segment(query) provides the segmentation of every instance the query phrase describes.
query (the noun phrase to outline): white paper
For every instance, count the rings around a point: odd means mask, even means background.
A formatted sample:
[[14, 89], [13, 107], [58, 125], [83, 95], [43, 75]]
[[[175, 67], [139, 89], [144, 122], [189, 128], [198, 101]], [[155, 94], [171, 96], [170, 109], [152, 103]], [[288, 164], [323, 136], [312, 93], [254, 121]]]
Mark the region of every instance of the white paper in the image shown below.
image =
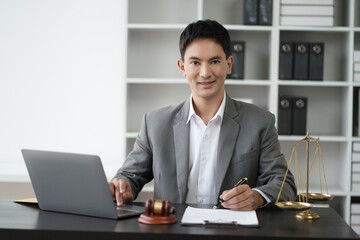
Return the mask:
[[187, 207], [181, 221], [181, 224], [203, 224], [207, 221], [214, 223], [218, 223], [222, 224], [227, 223], [236, 222], [236, 225], [240, 225], [257, 226], [259, 225], [257, 216], [255, 211], [234, 211], [226, 209], [207, 209], [199, 208]]

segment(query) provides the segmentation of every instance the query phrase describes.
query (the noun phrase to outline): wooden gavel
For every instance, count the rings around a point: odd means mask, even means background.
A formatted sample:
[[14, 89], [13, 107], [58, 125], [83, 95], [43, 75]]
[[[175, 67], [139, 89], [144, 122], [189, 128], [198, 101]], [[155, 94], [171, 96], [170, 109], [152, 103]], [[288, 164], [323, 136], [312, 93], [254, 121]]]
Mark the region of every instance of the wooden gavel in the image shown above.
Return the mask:
[[146, 201], [145, 206], [145, 210], [146, 214], [150, 215], [169, 216], [169, 215], [174, 213], [175, 209], [172, 205], [171, 201], [167, 200], [168, 201], [160, 200], [150, 200], [150, 199]]

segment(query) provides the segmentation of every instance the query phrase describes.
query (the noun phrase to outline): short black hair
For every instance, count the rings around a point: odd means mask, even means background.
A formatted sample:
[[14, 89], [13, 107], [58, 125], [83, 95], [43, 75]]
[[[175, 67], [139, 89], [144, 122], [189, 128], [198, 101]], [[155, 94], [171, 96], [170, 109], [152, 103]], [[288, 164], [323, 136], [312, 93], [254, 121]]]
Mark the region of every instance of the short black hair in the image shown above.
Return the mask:
[[214, 20], [207, 19], [205, 20], [200, 20], [189, 24], [183, 31], [180, 36], [179, 47], [180, 52], [182, 61], [184, 60], [184, 56], [187, 46], [196, 39], [200, 38], [203, 39], [209, 39], [207, 38], [213, 39], [221, 45], [224, 51], [227, 59], [231, 54], [231, 41], [230, 36], [228, 32], [221, 24]]

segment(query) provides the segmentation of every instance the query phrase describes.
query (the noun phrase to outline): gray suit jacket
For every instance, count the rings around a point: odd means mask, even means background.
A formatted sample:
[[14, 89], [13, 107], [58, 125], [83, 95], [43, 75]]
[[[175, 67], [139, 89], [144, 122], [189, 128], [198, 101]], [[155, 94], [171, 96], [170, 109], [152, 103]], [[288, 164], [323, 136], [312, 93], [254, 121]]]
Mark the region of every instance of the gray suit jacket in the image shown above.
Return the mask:
[[[236, 101], [227, 96], [226, 103], [219, 141], [216, 168], [216, 182], [215, 189], [219, 196], [224, 190], [231, 189], [238, 180], [246, 176], [250, 187], [255, 187], [263, 192], [274, 202], [279, 192], [287, 167], [286, 161], [280, 151], [280, 146], [276, 129], [274, 115], [254, 105]], [[141, 129], [137, 137], [133, 150], [128, 156], [124, 164], [118, 171], [114, 178], [125, 178], [129, 180], [135, 199], [145, 183], [154, 179], [154, 199], [169, 200], [173, 202], [184, 202], [186, 198], [189, 169], [189, 124], [186, 124], [188, 117], [190, 104], [188, 100], [176, 106], [165, 107], [146, 114], [143, 119]], [[281, 200], [294, 200], [296, 196], [296, 188], [293, 175], [289, 173], [282, 192]]]

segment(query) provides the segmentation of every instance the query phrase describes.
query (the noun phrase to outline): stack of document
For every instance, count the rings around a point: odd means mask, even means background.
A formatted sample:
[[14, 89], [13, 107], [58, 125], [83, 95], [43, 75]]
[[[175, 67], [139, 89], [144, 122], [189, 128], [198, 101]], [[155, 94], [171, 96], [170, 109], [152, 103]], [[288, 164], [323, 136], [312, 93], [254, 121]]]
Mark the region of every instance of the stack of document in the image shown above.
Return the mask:
[[354, 72], [353, 81], [358, 82], [360, 82], [360, 50], [355, 50], [354, 53]]
[[351, 212], [350, 225], [354, 231], [358, 234], [360, 234], [360, 203], [356, 202], [353, 202], [351, 205]]
[[258, 219], [255, 211], [234, 211], [226, 209], [209, 209], [199, 208], [187, 207], [181, 221], [181, 224], [186, 225], [238, 225], [256, 227], [259, 225]]
[[287, 26], [334, 26], [334, 0], [281, 0], [280, 11], [280, 25]]

